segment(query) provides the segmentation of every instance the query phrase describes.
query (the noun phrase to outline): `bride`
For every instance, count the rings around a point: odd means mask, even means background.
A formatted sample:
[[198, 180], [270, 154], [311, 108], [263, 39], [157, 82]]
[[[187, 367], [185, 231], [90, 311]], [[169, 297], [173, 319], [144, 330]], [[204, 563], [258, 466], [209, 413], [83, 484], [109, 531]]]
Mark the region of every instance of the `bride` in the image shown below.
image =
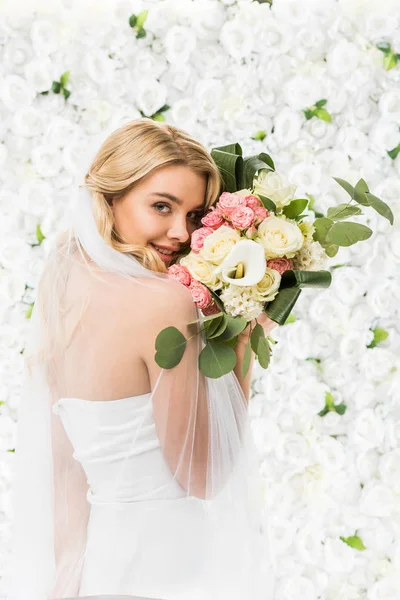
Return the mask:
[[[32, 314], [30, 336], [25, 349], [25, 376], [18, 422], [14, 487], [14, 534], [8, 600], [45, 600], [96, 595], [122, 595], [171, 600], [272, 600], [273, 579], [257, 457], [252, 444], [248, 412], [251, 371], [242, 379], [241, 368], [248, 331], [243, 331], [234, 348], [238, 359], [235, 371], [219, 379], [207, 379], [198, 368], [198, 356], [204, 344], [201, 331], [203, 319], [187, 288], [168, 276], [167, 269], [184, 252], [205, 210], [215, 202], [223, 189], [220, 172], [205, 148], [185, 132], [170, 125], [145, 118], [132, 121], [110, 134], [96, 154], [74, 198], [70, 228], [59, 236], [47, 255]], [[155, 341], [159, 332], [170, 325], [179, 329], [189, 341], [180, 364], [172, 369], [160, 369], [155, 360]], [[259, 320], [267, 333], [276, 325], [264, 315]]]

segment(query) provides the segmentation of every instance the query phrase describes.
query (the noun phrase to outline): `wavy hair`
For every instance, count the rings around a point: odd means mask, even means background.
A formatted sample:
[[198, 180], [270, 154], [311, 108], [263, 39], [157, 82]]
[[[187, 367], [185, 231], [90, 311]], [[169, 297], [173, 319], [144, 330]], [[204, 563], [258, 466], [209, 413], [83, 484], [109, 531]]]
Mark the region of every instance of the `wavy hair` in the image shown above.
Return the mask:
[[153, 249], [139, 245], [126, 243], [119, 235], [115, 228], [113, 214], [110, 205], [111, 199], [117, 201], [135, 187], [152, 171], [160, 167], [173, 164], [186, 166], [196, 173], [206, 177], [205, 208], [209, 208], [218, 198], [224, 185], [218, 168], [206, 148], [184, 131], [172, 125], [145, 117], [131, 121], [111, 133], [103, 143], [95, 156], [89, 169], [85, 176], [85, 187], [89, 189], [93, 198], [93, 209], [98, 230], [105, 242], [119, 252], [131, 254], [146, 268], [159, 272], [166, 272], [166, 266]]

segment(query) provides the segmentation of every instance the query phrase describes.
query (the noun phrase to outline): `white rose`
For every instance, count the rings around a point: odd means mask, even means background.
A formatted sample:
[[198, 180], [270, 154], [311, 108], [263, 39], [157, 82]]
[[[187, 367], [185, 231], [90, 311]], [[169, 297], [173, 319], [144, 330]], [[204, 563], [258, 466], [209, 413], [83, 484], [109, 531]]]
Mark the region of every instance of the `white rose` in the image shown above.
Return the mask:
[[136, 103], [138, 107], [146, 116], [150, 116], [157, 112], [160, 108], [166, 104], [167, 98], [167, 90], [165, 86], [154, 79], [148, 78], [144, 78], [138, 82], [136, 93]]
[[189, 61], [192, 53], [196, 48], [197, 41], [196, 36], [192, 28], [180, 26], [181, 25], [175, 25], [170, 28], [164, 40], [166, 56], [167, 59], [170, 64], [185, 63]]
[[275, 139], [279, 148], [285, 148], [296, 142], [301, 136], [300, 132], [303, 124], [302, 118], [298, 112], [293, 110], [286, 106], [274, 119], [274, 132], [270, 137]]
[[356, 159], [360, 158], [369, 151], [370, 143], [366, 134], [351, 126], [344, 126], [338, 131], [337, 140], [337, 147], [341, 147], [345, 153], [349, 155], [352, 159]]
[[194, 278], [213, 290], [219, 289], [223, 286], [221, 281], [214, 272], [214, 266], [197, 253], [191, 252], [189, 254], [179, 260], [180, 264], [186, 267], [192, 276]]
[[8, 75], [3, 78], [1, 82], [1, 100], [8, 110], [13, 113], [21, 108], [26, 107], [32, 104], [36, 94], [35, 90], [29, 85], [25, 79], [17, 75]]
[[386, 154], [386, 151], [392, 149], [398, 145], [399, 135], [399, 127], [397, 121], [390, 121], [386, 119], [381, 119], [376, 121], [375, 121], [369, 133], [369, 137], [373, 148], [382, 153]]
[[210, 118], [210, 115], [215, 114], [216, 108], [222, 99], [224, 91], [223, 86], [221, 81], [217, 79], [211, 79], [199, 80], [195, 86], [193, 96], [196, 100], [196, 112], [199, 116], [200, 119], [206, 119]]
[[219, 265], [227, 256], [235, 244], [237, 244], [241, 239], [240, 235], [237, 231], [226, 226], [221, 226], [219, 229], [205, 238], [203, 247], [199, 253], [205, 260], [217, 265]]
[[221, 28], [225, 21], [225, 12], [223, 8], [220, 4], [216, 4], [213, 0], [203, 0], [201, 4], [195, 2], [191, 10], [194, 14], [194, 18], [192, 28], [196, 31], [198, 38], [199, 38], [208, 42], [214, 42], [214, 49], [218, 49], [216, 43], [219, 37]]
[[38, 145], [34, 147], [31, 153], [32, 166], [34, 167], [39, 175], [45, 177], [52, 177], [56, 176], [60, 173], [62, 166], [61, 153], [58, 147], [44, 144], [46, 145]]
[[223, 25], [220, 32], [220, 43], [233, 58], [240, 60], [249, 56], [253, 50], [254, 46], [254, 36], [251, 26], [238, 20], [228, 20]]
[[390, 487], [396, 494], [400, 494], [400, 448], [395, 449], [386, 453], [382, 456], [380, 458], [379, 470], [382, 481]]
[[396, 89], [390, 89], [382, 93], [379, 98], [379, 108], [384, 118], [387, 118], [391, 121], [400, 121], [400, 90]]
[[300, 229], [297, 224], [288, 220], [274, 216], [269, 216], [258, 226], [258, 237], [256, 241], [264, 247], [265, 251], [265, 255], [267, 259], [278, 258], [282, 257], [293, 258], [303, 245], [304, 239]]
[[270, 198], [276, 205], [278, 210], [290, 203], [296, 191], [296, 184], [290, 184], [282, 174], [276, 171], [272, 171], [267, 169], [260, 169], [253, 182], [254, 193]]
[[14, 72], [24, 65], [29, 60], [32, 55], [32, 47], [21, 38], [17, 37], [18, 38], [9, 40], [5, 46], [2, 59], [3, 66], [9, 71]]
[[279, 291], [279, 287], [281, 282], [281, 276], [279, 272], [273, 269], [265, 267], [265, 258], [264, 260], [264, 266], [265, 274], [261, 280], [254, 286], [254, 294], [255, 298], [263, 302], [268, 302], [273, 300]]
[[366, 483], [365, 487], [361, 491], [360, 495], [359, 508], [361, 513], [369, 516], [385, 518], [392, 516], [393, 511], [395, 511], [398, 506], [398, 501], [397, 497], [390, 487], [380, 482], [371, 481]]
[[30, 62], [25, 66], [25, 75], [28, 82], [36, 92], [41, 92], [50, 90], [53, 80], [59, 79], [59, 74], [55, 72], [55, 69], [50, 60], [45, 58], [37, 59]]
[[360, 51], [356, 45], [344, 39], [342, 39], [329, 51], [326, 58], [327, 60], [327, 68], [329, 73], [336, 78], [342, 78], [352, 74], [356, 69], [360, 60]]
[[59, 48], [59, 32], [56, 26], [56, 20], [35, 19], [32, 24], [30, 35], [36, 54], [43, 56], [47, 56]]
[[[266, 263], [263, 248], [255, 242], [249, 239], [242, 239], [234, 245], [229, 253], [215, 270], [215, 274], [219, 276], [223, 282], [233, 285], [240, 286], [250, 286], [260, 283], [266, 272]], [[243, 276], [237, 279], [235, 276], [239, 263], [243, 265]]]
[[40, 136], [43, 134], [45, 126], [45, 115], [42, 114], [33, 107], [27, 107], [15, 113], [12, 118], [13, 127], [12, 129], [16, 135], [24, 137], [33, 137]]

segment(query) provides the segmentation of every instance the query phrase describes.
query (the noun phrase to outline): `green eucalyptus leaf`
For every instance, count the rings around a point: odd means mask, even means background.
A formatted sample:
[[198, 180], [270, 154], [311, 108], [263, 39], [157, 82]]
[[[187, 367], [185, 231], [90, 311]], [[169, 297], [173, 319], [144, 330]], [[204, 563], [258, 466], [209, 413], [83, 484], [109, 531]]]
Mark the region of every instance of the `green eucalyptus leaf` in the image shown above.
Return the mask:
[[316, 230], [313, 233], [313, 237], [314, 241], [324, 242], [329, 231], [334, 224], [334, 222], [331, 218], [323, 217], [315, 220], [313, 224]]
[[324, 250], [328, 257], [333, 258], [338, 253], [339, 247], [338, 245], [332, 244], [322, 243], [321, 245], [323, 246]]
[[211, 337], [213, 334], [218, 328], [221, 323], [224, 319], [224, 314], [218, 314], [220, 315], [213, 316], [213, 318], [208, 320], [204, 320], [205, 333], [207, 338]]
[[166, 368], [167, 369], [172, 368], [178, 364], [181, 360], [185, 350], [187, 342], [185, 336], [176, 328], [171, 326], [162, 330], [157, 336], [155, 344], [156, 351], [155, 358], [156, 363], [162, 368]]
[[367, 199], [370, 206], [377, 212], [382, 216], [389, 220], [390, 224], [393, 225], [394, 221], [394, 216], [389, 206], [377, 197], [372, 194], [368, 192], [365, 195]]
[[219, 341], [227, 341], [240, 334], [247, 326], [247, 321], [242, 317], [236, 316], [238, 317], [233, 317], [229, 315], [226, 315], [227, 322], [227, 326], [223, 332], [218, 338]]
[[328, 208], [327, 215], [328, 218], [335, 221], [347, 219], [348, 217], [362, 214], [361, 208], [354, 206], [350, 206], [347, 204], [341, 204], [334, 207]]
[[332, 122], [332, 118], [329, 112], [328, 112], [323, 108], [317, 108], [314, 113], [319, 119], [324, 121], [330, 123]]
[[217, 326], [212, 332], [212, 333], [207, 335], [207, 338], [210, 339], [216, 338], [220, 336], [225, 330], [228, 324], [228, 320], [225, 314], [224, 313]]
[[253, 329], [251, 333], [250, 339], [251, 347], [255, 354], [258, 354], [258, 347], [259, 341], [261, 337], [265, 337], [265, 334], [263, 329], [261, 325], [257, 323]]
[[336, 222], [332, 227], [327, 234], [326, 239], [327, 242], [346, 247], [367, 239], [372, 236], [372, 230], [366, 226], [361, 224], [350, 222]]
[[249, 341], [246, 345], [242, 363], [242, 373], [241, 371], [242, 378], [246, 378], [245, 377], [248, 372], [250, 366], [251, 360], [251, 346], [250, 339]]
[[353, 198], [355, 197], [355, 191], [352, 185], [345, 180], [340, 178], [333, 177], [334, 180], [347, 192], [348, 192], [352, 199]]
[[267, 369], [270, 363], [270, 347], [268, 341], [265, 336], [259, 338], [257, 350], [257, 358], [259, 363], [262, 368]]
[[271, 211], [275, 213], [275, 215], [277, 211], [275, 203], [270, 199], [266, 197], [259, 194], [257, 194], [261, 200], [263, 204], [264, 207], [269, 211]]
[[289, 205], [285, 206], [282, 211], [285, 216], [292, 219], [300, 215], [304, 211], [308, 204], [308, 199], [296, 199], [291, 201]]
[[209, 290], [212, 297], [215, 303], [220, 310], [220, 311], [224, 312], [224, 306], [218, 295], [213, 291], [211, 290]]
[[217, 341], [210, 341], [204, 347], [199, 356], [199, 367], [202, 373], [208, 377], [213, 378], [218, 378], [232, 371], [236, 364], [236, 353], [232, 348], [221, 342]]
[[368, 186], [364, 179], [360, 179], [357, 183], [354, 189], [354, 197], [356, 201], [360, 204], [364, 206], [368, 206], [369, 204], [365, 196], [365, 193], [370, 191], [369, 190]]

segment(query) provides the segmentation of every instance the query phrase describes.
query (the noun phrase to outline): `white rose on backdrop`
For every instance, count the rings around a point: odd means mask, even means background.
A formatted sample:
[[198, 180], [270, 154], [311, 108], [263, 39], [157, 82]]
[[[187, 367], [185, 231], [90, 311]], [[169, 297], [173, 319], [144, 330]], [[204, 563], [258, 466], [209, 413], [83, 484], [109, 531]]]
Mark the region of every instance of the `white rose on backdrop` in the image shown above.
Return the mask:
[[25, 79], [18, 75], [9, 75], [0, 79], [0, 84], [2, 93], [0, 99], [8, 110], [14, 114], [16, 111], [29, 106], [32, 104], [36, 94], [34, 89], [29, 85]]
[[28, 62], [32, 55], [32, 47], [28, 42], [20, 38], [16, 38], [8, 41], [4, 48], [2, 59], [3, 67], [8, 71], [15, 73], [20, 73], [23, 69], [24, 65]]
[[0, 300], [1, 312], [10, 307], [21, 300], [25, 292], [25, 277], [23, 271], [13, 271], [4, 269], [0, 269]]
[[302, 125], [302, 120], [301, 115], [285, 106], [274, 119], [274, 132], [271, 137], [275, 138], [277, 143], [280, 148], [284, 148], [295, 142], [300, 136], [300, 132]]
[[279, 57], [285, 54], [291, 47], [293, 36], [293, 31], [288, 21], [280, 21], [276, 19], [271, 11], [271, 14], [266, 16], [262, 23], [262, 26], [260, 30], [257, 47], [264, 48], [265, 60], [270, 61], [272, 57]]
[[109, 58], [107, 51], [99, 48], [90, 48], [84, 55], [82, 60], [81, 67], [84, 73], [94, 82], [101, 86], [106, 86], [110, 84], [112, 80], [113, 68], [113, 64], [112, 59]]
[[356, 305], [352, 307], [350, 316], [350, 320], [351, 326], [353, 330], [358, 330], [363, 331], [369, 327], [372, 326], [375, 316], [373, 311], [364, 298], [359, 300], [358, 300]]
[[197, 45], [197, 50], [191, 57], [191, 66], [201, 72], [206, 73], [208, 78], [220, 78], [221, 72], [228, 72], [230, 59], [226, 52], [222, 49], [220, 45], [212, 45], [207, 41], [199, 39]]
[[369, 278], [360, 268], [349, 266], [345, 266], [335, 270], [330, 288], [331, 291], [339, 296], [342, 302], [349, 305], [352, 305], [360, 301], [365, 292], [369, 292], [370, 282]]
[[304, 28], [297, 31], [295, 36], [296, 46], [296, 57], [300, 60], [306, 62], [310, 61], [313, 65], [323, 60], [325, 56], [328, 44], [323, 31], [318, 28], [318, 22], [312, 21], [313, 26], [311, 28], [309, 23]]
[[322, 85], [321, 80], [310, 75], [297, 74], [290, 78], [283, 86], [283, 97], [286, 104], [295, 110], [301, 110], [313, 105], [317, 100], [323, 97]]
[[145, 116], [150, 116], [157, 112], [159, 109], [167, 103], [167, 90], [166, 86], [151, 78], [144, 78], [138, 82], [136, 93], [136, 103], [139, 109], [143, 112]]
[[366, 299], [368, 306], [374, 311], [374, 315], [378, 317], [392, 314], [394, 307], [398, 307], [399, 297], [399, 287], [395, 280], [388, 280], [382, 282], [379, 286], [377, 285], [371, 288], [368, 293]]
[[304, 321], [299, 321], [292, 323], [288, 331], [286, 343], [288, 351], [298, 359], [305, 359], [311, 356], [312, 341], [313, 335], [309, 324]]
[[303, 436], [295, 433], [282, 432], [275, 449], [275, 453], [278, 459], [288, 465], [304, 468], [310, 462], [311, 452], [308, 444]]
[[199, 40], [204, 40], [208, 42], [217, 42], [220, 34], [220, 30], [225, 21], [225, 12], [223, 8], [220, 4], [216, 4], [213, 0], [203, 0], [201, 4], [193, 3], [193, 17], [192, 26]]
[[[300, 163], [293, 166], [288, 173], [288, 179], [301, 189], [297, 192], [302, 195], [302, 189], [307, 190], [308, 193], [315, 194], [319, 193], [320, 189], [320, 184], [322, 176], [322, 172], [320, 166], [317, 164], [308, 163]], [[303, 195], [299, 196], [303, 198]]]
[[358, 67], [360, 59], [360, 51], [355, 44], [344, 39], [342, 39], [329, 50], [326, 58], [327, 60], [327, 69], [331, 76], [335, 78], [342, 78], [352, 74]]
[[32, 149], [31, 156], [32, 166], [41, 177], [55, 177], [60, 173], [62, 166], [61, 153], [57, 145], [53, 146], [49, 144], [39, 145]]
[[339, 539], [326, 537], [324, 541], [324, 546], [323, 551], [325, 560], [324, 567], [330, 574], [339, 573], [350, 573], [354, 570], [355, 560], [354, 550], [351, 548], [344, 542]]
[[399, 138], [399, 124], [395, 121], [389, 121], [385, 119], [377, 120], [372, 127], [369, 134], [370, 139], [376, 152], [380, 152], [386, 156], [387, 150], [390, 150], [397, 146]]
[[[359, 330], [354, 332], [351, 332], [342, 337], [339, 346], [339, 354], [342, 359], [349, 362], [354, 366], [358, 364], [365, 353], [367, 344], [371, 341], [371, 336], [366, 332], [365, 336], [360, 336]], [[372, 336], [372, 332], [370, 332]]]
[[158, 79], [166, 72], [168, 65], [165, 55], [165, 46], [163, 49], [162, 55], [157, 55], [149, 48], [144, 48], [133, 52], [128, 64], [132, 70], [133, 79], [135, 80], [144, 75], [151, 78]]
[[323, 327], [325, 326], [320, 326], [316, 329], [314, 329], [313, 342], [311, 351], [310, 352], [310, 356], [316, 358], [325, 359], [331, 356], [335, 350], [335, 340], [333, 332], [328, 328]]
[[376, 478], [378, 477], [378, 470], [380, 454], [378, 452], [375, 448], [370, 448], [366, 450], [359, 450], [355, 457], [355, 463], [360, 479], [363, 481]]
[[362, 98], [357, 99], [354, 105], [349, 108], [348, 117], [348, 123], [354, 126], [361, 131], [367, 134], [377, 117], [377, 113], [376, 104], [369, 98], [360, 97]]
[[361, 496], [359, 506], [361, 513], [374, 517], [390, 517], [398, 504], [396, 497], [390, 487], [378, 481], [378, 482], [371, 481], [366, 483], [364, 488], [361, 491]]
[[[300, 378], [294, 389], [287, 393], [287, 403], [285, 407], [286, 411], [289, 407], [292, 411], [301, 413], [306, 418], [312, 419], [314, 415], [324, 408], [325, 404], [325, 392], [329, 391], [328, 386], [318, 380], [316, 375], [311, 375]], [[309, 338], [309, 326], [307, 333]], [[297, 333], [301, 334], [301, 328]], [[301, 360], [302, 360], [302, 357], [297, 357]]]
[[400, 449], [397, 448], [393, 450], [384, 454], [380, 457], [379, 464], [379, 471], [380, 477], [384, 483], [390, 487], [396, 495], [400, 493]]
[[35, 53], [40, 56], [47, 56], [57, 50], [59, 46], [59, 28], [56, 19], [39, 19], [33, 21], [30, 31], [30, 36]]
[[35, 59], [27, 63], [24, 68], [24, 75], [30, 87], [37, 93], [51, 90], [53, 80], [59, 80], [60, 74], [48, 58], [42, 58], [40, 59]]
[[[315, 162], [320, 165], [321, 169], [325, 172], [326, 177], [338, 176], [339, 172], [343, 178], [346, 178], [349, 170], [350, 161], [348, 156], [337, 150], [331, 148], [321, 151], [315, 158]], [[337, 183], [332, 180], [331, 184], [333, 189], [333, 184], [337, 187], [339, 187]]]
[[45, 116], [33, 107], [26, 107], [15, 113], [12, 117], [12, 129], [15, 134], [22, 137], [35, 137], [43, 135], [45, 127]]
[[12, 236], [0, 238], [0, 264], [6, 269], [10, 269], [14, 271], [22, 270], [26, 269], [30, 260], [31, 250], [30, 246], [23, 237], [19, 237], [15, 234]]
[[188, 63], [192, 53], [196, 48], [197, 42], [196, 36], [191, 28], [178, 25], [173, 25], [169, 30], [165, 37], [164, 41], [166, 58], [169, 63], [173, 64]]
[[368, 152], [369, 144], [369, 140], [366, 134], [352, 126], [345, 126], [338, 131], [337, 140], [337, 144], [342, 147], [344, 152], [345, 152], [353, 159], [361, 158], [364, 154]]
[[308, 24], [312, 16], [312, 5], [309, 3], [304, 3], [301, 5], [295, 0], [280, 0], [280, 2], [273, 4], [271, 8], [271, 11], [277, 20], [282, 23], [290, 23], [290, 25], [297, 28], [298, 27]]
[[345, 363], [338, 358], [335, 354], [329, 361], [325, 361], [321, 366], [321, 371], [324, 381], [331, 387], [336, 389], [344, 386], [348, 386], [354, 379], [354, 365]]
[[196, 111], [201, 121], [212, 117], [216, 112], [218, 106], [222, 100], [224, 89], [221, 80], [209, 78], [198, 82], [195, 87], [193, 96], [196, 100]]
[[385, 348], [375, 347], [367, 350], [360, 361], [360, 368], [362, 371], [365, 378], [372, 381], [390, 377], [391, 371], [398, 367], [398, 360], [394, 354]]
[[379, 448], [384, 438], [384, 423], [376, 414], [375, 410], [371, 408], [366, 408], [356, 415], [348, 434], [349, 443], [354, 445], [359, 448]]
[[[320, 119], [316, 118], [312, 118], [304, 123], [303, 130], [305, 134], [309, 134], [313, 138], [312, 142], [317, 141], [318, 145], [317, 144], [316, 149], [324, 149], [332, 147], [332, 140], [336, 135], [336, 131], [332, 124], [326, 122]], [[315, 157], [316, 163], [319, 157]]]
[[400, 120], [400, 90], [396, 89], [390, 89], [383, 92], [379, 98], [378, 106], [383, 118], [393, 121]]
[[223, 25], [220, 32], [220, 42], [222, 46], [234, 59], [239, 60], [248, 57], [254, 49], [254, 37], [252, 29], [249, 24], [243, 23], [238, 20], [233, 20], [231, 21], [226, 21]]

